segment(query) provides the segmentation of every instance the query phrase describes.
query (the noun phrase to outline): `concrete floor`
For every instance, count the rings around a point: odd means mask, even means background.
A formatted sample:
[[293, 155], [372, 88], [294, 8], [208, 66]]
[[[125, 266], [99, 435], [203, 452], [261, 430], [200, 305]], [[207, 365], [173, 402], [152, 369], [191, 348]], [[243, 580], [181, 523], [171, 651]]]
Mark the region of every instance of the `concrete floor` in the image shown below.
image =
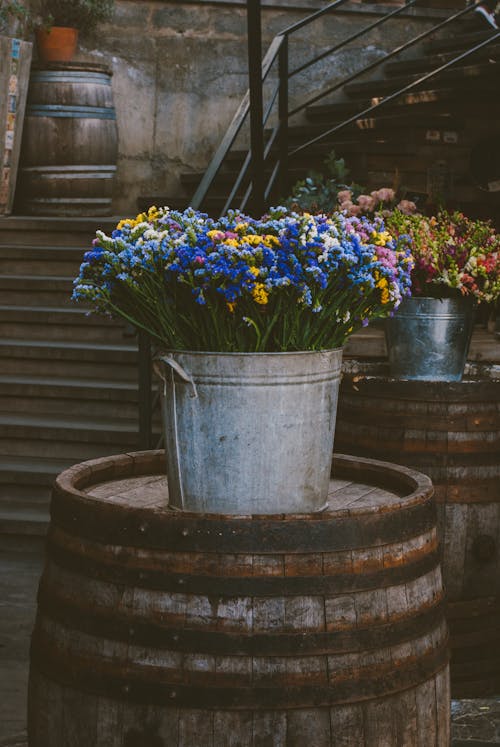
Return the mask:
[[[0, 747], [27, 747], [26, 728], [26, 692], [28, 676], [29, 642], [36, 610], [36, 594], [43, 561], [43, 542], [39, 539], [27, 539], [0, 537]], [[500, 693], [498, 697], [485, 700], [465, 700], [452, 702], [452, 747], [489, 747], [500, 744]]]

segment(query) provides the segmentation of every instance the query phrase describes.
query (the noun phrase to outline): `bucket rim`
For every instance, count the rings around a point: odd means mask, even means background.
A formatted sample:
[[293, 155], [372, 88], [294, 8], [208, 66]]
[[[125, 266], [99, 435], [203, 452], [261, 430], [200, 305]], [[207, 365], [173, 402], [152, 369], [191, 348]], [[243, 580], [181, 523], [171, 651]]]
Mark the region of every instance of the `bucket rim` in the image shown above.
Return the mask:
[[167, 354], [179, 354], [197, 356], [213, 356], [242, 357], [262, 357], [266, 356], [281, 357], [294, 355], [295, 356], [317, 355], [327, 353], [335, 353], [340, 354], [344, 351], [342, 346], [337, 348], [326, 348], [318, 350], [282, 351], [254, 352], [206, 351], [171, 348], [166, 348], [158, 350], [154, 357], [158, 361], [161, 357]]

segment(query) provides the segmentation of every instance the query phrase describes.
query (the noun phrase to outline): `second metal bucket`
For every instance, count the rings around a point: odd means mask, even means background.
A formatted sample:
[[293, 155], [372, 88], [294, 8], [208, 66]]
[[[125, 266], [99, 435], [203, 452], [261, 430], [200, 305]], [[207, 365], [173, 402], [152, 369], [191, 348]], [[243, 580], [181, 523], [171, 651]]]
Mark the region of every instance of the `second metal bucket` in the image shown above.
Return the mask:
[[387, 319], [385, 328], [390, 372], [391, 377], [412, 380], [445, 381], [461, 381], [473, 328], [474, 314], [474, 304], [470, 298], [451, 298], [411, 297], [404, 299], [392, 318]]
[[218, 353], [171, 351], [158, 360], [157, 371], [163, 380], [162, 406], [170, 505], [189, 511], [242, 514], [263, 513], [302, 513], [320, 510], [326, 503], [330, 474], [342, 356], [342, 349], [335, 350], [280, 353]]

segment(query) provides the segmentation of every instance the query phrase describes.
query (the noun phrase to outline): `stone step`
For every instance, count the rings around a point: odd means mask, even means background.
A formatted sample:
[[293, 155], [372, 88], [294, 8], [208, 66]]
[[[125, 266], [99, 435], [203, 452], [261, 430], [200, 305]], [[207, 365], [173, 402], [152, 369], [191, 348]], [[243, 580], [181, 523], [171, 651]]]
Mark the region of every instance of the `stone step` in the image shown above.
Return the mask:
[[15, 339], [32, 339], [56, 341], [72, 341], [110, 343], [121, 343], [125, 337], [125, 331], [124, 326], [95, 314], [89, 316], [84, 308], [76, 307], [61, 308], [57, 307], [42, 307], [2, 306], [0, 308], [0, 338]]
[[0, 297], [2, 304], [9, 305], [32, 306], [72, 306], [71, 296], [73, 287], [71, 278], [62, 276], [14, 275], [0, 275]]
[[45, 536], [48, 530], [50, 521], [50, 498], [47, 498], [45, 504], [38, 507], [34, 507], [16, 502], [6, 502], [4, 506], [0, 502], [0, 536], [10, 536], [8, 535], [27, 537], [41, 537]]
[[103, 230], [108, 233], [112, 231], [122, 216], [113, 217], [77, 218], [44, 218], [32, 216], [5, 216], [0, 218], [0, 243], [9, 245], [26, 244], [50, 246], [56, 247], [77, 246], [90, 246], [97, 229]]
[[138, 444], [138, 423], [134, 420], [103, 419], [56, 415], [50, 417], [20, 413], [0, 412], [0, 453], [5, 457], [24, 457], [45, 458], [57, 454], [60, 459], [70, 459], [78, 462], [97, 457], [136, 449]]
[[[478, 108], [478, 113], [495, 106], [495, 101], [485, 101], [484, 91], [480, 90], [469, 93], [466, 99], [457, 96], [456, 88], [447, 86], [439, 87], [429, 81], [429, 85], [415, 92], [409, 92], [383, 106], [379, 110], [380, 115], [386, 115], [390, 113], [398, 114], [403, 109], [411, 112], [429, 115], [440, 115], [452, 113], [461, 117], [470, 113], [471, 104]], [[306, 115], [310, 122], [326, 122], [332, 126], [336, 123], [348, 118], [374, 105], [375, 100], [368, 97], [359, 97], [353, 99], [313, 105], [307, 108]], [[377, 98], [383, 102], [383, 96]]]
[[[488, 79], [498, 77], [498, 65], [494, 62], [465, 65], [461, 67], [455, 66], [451, 69], [440, 73], [436, 81], [439, 85], [444, 83], [447, 87], [451, 85], [460, 86], [463, 94], [470, 88], [490, 85]], [[355, 82], [344, 85], [343, 90], [347, 96], [355, 97], [367, 95], [371, 97], [385, 95], [394, 92], [419, 79], [419, 75], [397, 76], [386, 79], [373, 79], [362, 82]], [[420, 85], [430, 86], [428, 81]]]
[[125, 419], [138, 421], [138, 387], [129, 382], [109, 380], [46, 378], [39, 376], [12, 376], [0, 374], [0, 411], [53, 416], [61, 415], [82, 417], [102, 417], [119, 420]]
[[7, 244], [0, 246], [0, 274], [3, 275], [52, 276], [66, 277], [72, 280], [78, 273], [85, 252], [89, 246], [68, 246], [64, 247], [44, 246], [37, 246], [22, 244], [17, 245]]
[[122, 343], [104, 344], [95, 343], [54, 341], [26, 339], [20, 340], [0, 338], [0, 369], [4, 375], [26, 376], [30, 375], [84, 379], [106, 379], [136, 383], [138, 354], [135, 339], [132, 335]]
[[[20, 533], [20, 521], [28, 525], [24, 527], [23, 534], [37, 534], [45, 532], [49, 521], [50, 503], [52, 486], [30, 486], [4, 485], [0, 483], [0, 534], [11, 533]], [[6, 524], [15, 524], [8, 529]]]
[[50, 488], [56, 476], [62, 471], [75, 463], [72, 458], [66, 459], [53, 457], [37, 458], [28, 458], [24, 456], [8, 456], [0, 456], [0, 484], [3, 486], [7, 485], [26, 486], [33, 488]]
[[[411, 75], [418, 72], [426, 72], [441, 66], [459, 55], [462, 49], [446, 51], [434, 55], [430, 54], [425, 57], [418, 57], [401, 60], [387, 62], [383, 67], [384, 74], [389, 76], [405, 74], [406, 73]], [[498, 60], [500, 56], [500, 42], [492, 42], [491, 44], [481, 48], [468, 59], [470, 63], [475, 63], [479, 60], [492, 59]]]
[[53, 482], [58, 474], [76, 462], [72, 459], [65, 460], [50, 458], [41, 459], [11, 456], [0, 458], [0, 535], [10, 534], [17, 535], [44, 535], [48, 529], [50, 499]]
[[431, 54], [450, 51], [448, 50], [465, 50], [475, 46], [495, 34], [494, 30], [477, 31], [470, 33], [464, 32], [463, 30], [459, 30], [454, 33], [448, 34], [439, 38], [431, 39], [425, 42], [423, 48], [426, 53]]

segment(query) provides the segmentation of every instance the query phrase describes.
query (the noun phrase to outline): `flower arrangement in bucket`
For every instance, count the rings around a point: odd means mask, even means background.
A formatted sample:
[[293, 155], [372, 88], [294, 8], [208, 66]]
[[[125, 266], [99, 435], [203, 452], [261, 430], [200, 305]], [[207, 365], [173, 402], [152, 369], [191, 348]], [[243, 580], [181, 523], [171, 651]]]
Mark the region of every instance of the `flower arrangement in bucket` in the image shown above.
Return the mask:
[[460, 381], [463, 375], [474, 319], [474, 310], [478, 303], [494, 303], [500, 296], [500, 236], [488, 221], [473, 220], [458, 211], [451, 213], [443, 211], [432, 217], [395, 210], [386, 216], [387, 228], [397, 236], [407, 235], [411, 241], [414, 266], [411, 275], [412, 284], [411, 297], [405, 299], [396, 313], [385, 325], [391, 375], [403, 378], [429, 380]]
[[300, 215], [277, 207], [258, 220], [234, 211], [217, 221], [191, 209], [182, 212], [152, 208], [145, 214], [120, 221], [110, 236], [98, 230], [92, 250], [86, 253], [74, 290], [74, 300], [87, 302], [93, 310], [119, 317], [146, 331], [159, 348], [155, 367], [163, 380], [162, 402], [170, 505], [189, 510], [234, 513], [308, 512], [321, 509], [327, 500], [343, 342], [350, 334], [373, 318], [387, 316], [409, 292], [412, 263], [407, 237], [392, 238], [381, 219], [349, 218], [342, 215]]

